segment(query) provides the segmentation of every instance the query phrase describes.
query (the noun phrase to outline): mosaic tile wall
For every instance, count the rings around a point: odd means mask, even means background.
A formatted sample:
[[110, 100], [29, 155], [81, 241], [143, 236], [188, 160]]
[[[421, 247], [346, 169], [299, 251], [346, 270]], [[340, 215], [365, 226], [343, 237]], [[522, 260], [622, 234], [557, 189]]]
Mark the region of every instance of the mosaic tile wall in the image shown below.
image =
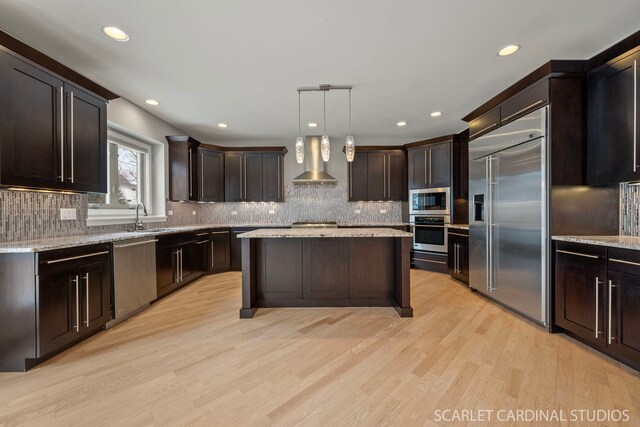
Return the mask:
[[627, 183], [620, 183], [620, 234], [630, 236], [640, 236], [640, 186], [636, 185], [630, 185]]
[[[335, 221], [339, 223], [365, 224], [370, 223], [395, 223], [403, 221], [402, 202], [372, 202], [352, 203], [348, 202], [347, 184], [339, 184], [335, 186], [297, 185], [289, 184], [285, 189], [285, 203], [189, 203], [167, 202], [167, 211], [174, 211], [166, 222], [147, 224], [148, 228], [198, 224], [263, 224], [288, 225], [294, 222], [309, 221]], [[88, 201], [86, 195], [7, 190], [0, 190], [0, 242], [5, 242], [59, 237], [82, 234], [94, 234], [127, 230], [128, 225], [97, 226], [90, 227], [86, 225]], [[77, 220], [60, 220], [60, 208], [77, 208]]]

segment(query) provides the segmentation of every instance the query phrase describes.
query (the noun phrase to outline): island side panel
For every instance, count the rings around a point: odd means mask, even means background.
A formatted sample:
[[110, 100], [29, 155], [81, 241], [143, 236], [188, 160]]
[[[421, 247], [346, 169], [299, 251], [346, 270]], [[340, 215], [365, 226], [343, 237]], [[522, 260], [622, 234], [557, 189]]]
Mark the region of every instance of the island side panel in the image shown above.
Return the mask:
[[312, 238], [303, 240], [303, 299], [308, 300], [347, 300], [349, 295], [349, 238]]
[[349, 298], [353, 300], [363, 299], [367, 300], [376, 299], [382, 301], [386, 300], [390, 303], [394, 301], [395, 289], [395, 238], [357, 238], [350, 240]]
[[410, 260], [411, 238], [403, 237], [395, 237], [395, 300], [398, 305], [394, 307], [401, 317], [413, 317], [413, 309], [410, 304]]
[[277, 238], [257, 239], [257, 285], [258, 297], [257, 306], [262, 307], [287, 306], [300, 306], [302, 302], [303, 263], [302, 258], [302, 239]]
[[240, 318], [252, 318], [257, 310], [256, 304], [257, 298], [257, 280], [256, 257], [256, 239], [246, 238], [242, 240], [242, 307], [240, 310]]

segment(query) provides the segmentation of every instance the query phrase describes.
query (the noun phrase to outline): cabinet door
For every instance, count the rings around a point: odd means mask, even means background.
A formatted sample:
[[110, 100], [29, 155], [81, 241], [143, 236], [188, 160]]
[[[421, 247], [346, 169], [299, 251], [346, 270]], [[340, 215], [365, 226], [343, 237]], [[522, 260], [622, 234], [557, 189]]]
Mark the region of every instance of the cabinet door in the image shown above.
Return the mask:
[[236, 236], [250, 230], [243, 230], [235, 229], [231, 231], [230, 252], [230, 266], [232, 271], [241, 271], [242, 267], [242, 249], [241, 240]]
[[37, 283], [37, 319], [38, 343], [37, 356], [41, 357], [64, 346], [79, 337], [80, 319], [79, 309], [80, 299], [80, 279], [76, 268], [69, 270], [58, 271], [54, 273], [39, 276]]
[[445, 142], [431, 145], [429, 149], [428, 170], [429, 188], [450, 187], [451, 183], [451, 142]]
[[368, 157], [367, 161], [368, 165], [367, 183], [368, 191], [366, 200], [375, 201], [386, 200], [387, 196], [387, 179], [386, 181], [387, 156], [383, 153], [368, 153]]
[[81, 322], [80, 333], [86, 333], [100, 328], [108, 322], [111, 318], [111, 313], [110, 270], [109, 263], [105, 261], [97, 262], [80, 266], [79, 270], [80, 282], [80, 306]]
[[175, 247], [158, 247], [156, 251], [156, 269], [157, 291], [158, 298], [159, 297], [163, 296], [175, 289], [177, 286], [177, 256]]
[[639, 90], [636, 83], [638, 62], [640, 61], [640, 53], [619, 61], [598, 74], [590, 84], [595, 86], [595, 90], [590, 91], [595, 94], [596, 111], [591, 111], [590, 116], [596, 123], [591, 129], [590, 143], [597, 145], [597, 183], [614, 183], [640, 179], [640, 164], [638, 160], [637, 137], [638, 130], [635, 125], [638, 119], [638, 103], [640, 99], [634, 91]]
[[198, 172], [199, 201], [212, 202], [220, 202], [224, 201], [224, 157], [223, 153], [210, 150], [198, 149]]
[[459, 261], [458, 261], [461, 279], [464, 283], [469, 284], [469, 247], [468, 238], [460, 240], [460, 246], [458, 252]]
[[263, 175], [262, 179], [263, 187], [263, 193], [262, 200], [266, 202], [279, 202], [283, 201], [283, 180], [282, 165], [283, 159], [281, 155], [277, 154], [263, 154]]
[[190, 144], [183, 142], [169, 142], [169, 197], [171, 201], [187, 201], [194, 198], [193, 185], [192, 166], [193, 168], [194, 155], [193, 150]]
[[408, 201], [408, 195], [406, 189], [406, 162], [404, 153], [393, 153], [387, 155], [387, 200], [392, 201]]
[[65, 84], [65, 110], [66, 132], [65, 141], [67, 154], [66, 158], [65, 175], [66, 186], [72, 190], [90, 192], [107, 193], [107, 152], [106, 103], [92, 95], [71, 85]]
[[469, 123], [469, 138], [470, 140], [478, 137], [484, 134], [496, 129], [500, 124], [501, 114], [500, 107], [498, 106], [486, 112]]
[[353, 162], [348, 162], [349, 174], [349, 201], [368, 201], [368, 153], [364, 152], [360, 152], [356, 151]]
[[600, 346], [605, 346], [605, 280], [607, 276], [607, 270], [597, 266], [597, 260], [585, 256], [556, 252], [555, 290], [555, 322], [561, 327], [588, 341]]
[[457, 258], [456, 260], [457, 254], [457, 239], [449, 235], [448, 240], [447, 266], [447, 270], [450, 276], [455, 277], [457, 274]]
[[607, 287], [608, 295], [612, 296], [608, 303], [610, 321], [607, 317], [607, 324], [608, 338], [610, 342], [608, 346], [611, 350], [632, 361], [639, 366], [640, 364], [640, 276], [633, 275], [609, 270]]
[[243, 200], [248, 201], [263, 201], [263, 154], [244, 154], [244, 196]]
[[310, 300], [345, 299], [349, 296], [349, 239], [317, 238], [319, 239], [303, 239], [303, 284], [303, 299]]
[[428, 161], [428, 148], [424, 147], [409, 150], [408, 155], [408, 165], [409, 185], [409, 189], [422, 189], [429, 188], [427, 163]]
[[244, 176], [243, 174], [244, 158], [242, 154], [234, 153], [227, 153], [225, 156], [225, 202], [237, 202], [243, 200], [244, 192]]
[[195, 241], [190, 243], [184, 244], [179, 247], [181, 251], [180, 256], [180, 262], [181, 282], [186, 281], [192, 279], [196, 275], [197, 271], [197, 260], [195, 246]]
[[193, 269], [196, 274], [202, 274], [209, 271], [209, 239], [205, 240], [199, 240], [193, 244], [193, 252], [192, 256], [193, 260]]
[[63, 119], [63, 82], [41, 70], [22, 61], [4, 52], [0, 52], [0, 140], [1, 184], [7, 186], [23, 186], [39, 188], [63, 188], [63, 166], [64, 156], [62, 144], [64, 128]]
[[230, 231], [215, 231], [211, 233], [210, 242], [210, 260], [211, 258], [210, 270], [214, 272], [227, 271], [230, 267]]

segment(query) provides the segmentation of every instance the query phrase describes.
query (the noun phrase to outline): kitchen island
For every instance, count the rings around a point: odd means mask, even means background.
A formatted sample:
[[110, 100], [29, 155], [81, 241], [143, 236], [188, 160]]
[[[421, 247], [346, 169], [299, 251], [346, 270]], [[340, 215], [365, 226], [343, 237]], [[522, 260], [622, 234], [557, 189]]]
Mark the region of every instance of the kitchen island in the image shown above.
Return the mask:
[[386, 228], [335, 229], [260, 229], [238, 235], [242, 240], [242, 307], [240, 311], [240, 318], [252, 318], [260, 307], [370, 307], [393, 306], [401, 317], [413, 317], [413, 310], [410, 304], [410, 253], [412, 233]]

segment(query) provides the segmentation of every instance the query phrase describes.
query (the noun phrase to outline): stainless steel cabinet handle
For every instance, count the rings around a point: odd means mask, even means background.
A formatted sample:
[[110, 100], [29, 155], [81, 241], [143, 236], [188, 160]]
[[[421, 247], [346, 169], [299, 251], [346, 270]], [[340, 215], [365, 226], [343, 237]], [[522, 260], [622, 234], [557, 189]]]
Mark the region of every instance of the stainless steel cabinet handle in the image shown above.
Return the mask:
[[60, 160], [61, 168], [61, 173], [60, 178], [61, 182], [64, 182], [64, 148], [65, 150], [64, 143], [64, 88], [60, 86], [60, 151], [61, 156]]
[[391, 170], [390, 159], [390, 155], [387, 155], [388, 168], [387, 179], [387, 197], [390, 198], [391, 198], [390, 191], [390, 184], [391, 184], [390, 180]]
[[433, 184], [432, 183], [432, 171], [433, 167], [432, 156], [432, 151], [433, 150], [429, 149], [429, 185]]
[[633, 119], [633, 171], [636, 172], [638, 167], [637, 152], [637, 91], [637, 60], [634, 60], [634, 78], [633, 101], [634, 108]]
[[278, 165], [277, 175], [278, 195], [278, 200], [280, 200], [281, 196], [281, 177], [280, 168], [281, 168], [280, 164], [281, 160], [279, 156], [277, 159], [277, 167]]
[[178, 250], [175, 250], [174, 253], [176, 259], [176, 263], [174, 273], [174, 280], [177, 284], [179, 281], [179, 261]]
[[201, 159], [201, 163], [200, 174], [201, 180], [200, 191], [199, 191], [201, 200], [202, 199], [204, 199], [204, 153], [201, 152], [200, 155]]
[[89, 318], [90, 320], [89, 307], [89, 300], [90, 302], [89, 295], [90, 290], [89, 281], [89, 272], [85, 273], [85, 291], [86, 315], [86, 319], [85, 323], [86, 327], [89, 327], [90, 323]]
[[612, 332], [612, 290], [617, 286], [612, 283], [612, 279], [608, 281], [609, 286], [608, 293], [609, 298], [608, 321], [608, 344], [611, 345], [612, 341], [616, 339], [613, 335]]
[[386, 156], [383, 156], [383, 198], [386, 198], [387, 194], [386, 179], [387, 170], [386, 172]]
[[183, 278], [183, 249], [181, 249], [179, 250], [180, 262], [180, 282], [182, 282]]
[[214, 242], [212, 241], [210, 241], [210, 249], [211, 255], [210, 253], [211, 265], [212, 270], [214, 267]]
[[515, 116], [529, 109], [542, 103], [543, 103], [543, 100], [539, 100], [528, 106], [510, 115], [502, 120], [502, 121], [506, 121]]
[[189, 176], [189, 197], [192, 197], [192, 178], [193, 174], [192, 159], [192, 150], [190, 147], [188, 151], [189, 161], [189, 168], [188, 172]]
[[448, 235], [453, 235], [463, 237], [468, 237], [468, 235], [460, 234], [448, 231]]
[[159, 240], [157, 239], [152, 239], [154, 240], [149, 240], [140, 242], [125, 244], [119, 245], [115, 245], [115, 248], [122, 248], [135, 246], [148, 244], [157, 242]]
[[243, 166], [244, 164], [243, 171], [243, 178], [242, 180], [243, 184], [243, 188], [244, 192], [243, 199], [246, 199], [247, 195], [246, 186], [246, 174], [247, 176], [246, 167], [246, 161], [247, 163], [246, 157], [243, 157]]
[[495, 122], [490, 125], [474, 133], [469, 136], [470, 139], [483, 132], [497, 126], [497, 122], [496, 124]]
[[200, 233], [194, 234], [197, 236], [202, 236], [210, 234], [207, 232], [205, 233]]
[[487, 194], [487, 222], [485, 227], [486, 231], [487, 238], [485, 243], [486, 261], [487, 268], [486, 279], [486, 290], [490, 292], [490, 263], [491, 259], [490, 252], [490, 234], [491, 228], [489, 224], [490, 197], [489, 189], [490, 187], [489, 182], [490, 178], [489, 167], [489, 156], [485, 160], [485, 194]]
[[80, 321], [79, 304], [79, 276], [75, 274], [75, 279], [71, 279], [73, 280], [71, 281], [75, 283], [75, 297], [76, 313], [76, 317], [75, 328], [76, 332], [79, 332], [80, 324], [79, 326]]
[[200, 245], [209, 242], [206, 240], [202, 241], [200, 241], [195, 243], [196, 245]]
[[74, 183], [74, 107], [73, 109], [74, 103], [74, 93], [70, 91], [70, 127], [69, 131], [70, 147], [70, 164], [71, 174], [70, 179], [71, 183]]
[[457, 244], [456, 251], [457, 270], [458, 275], [459, 274], [461, 273], [460, 264], [460, 249], [461, 245], [459, 244]]
[[[217, 232], [212, 232], [209, 234], [229, 234], [229, 231], [219, 231]], [[243, 233], [244, 231], [240, 232], [233, 232], [236, 233]]]
[[596, 259], [600, 258], [598, 256], [586, 254], [575, 252], [563, 250], [559, 250], [559, 249], [555, 251], [557, 252], [572, 255], [589, 258]]
[[598, 339], [599, 337], [599, 286], [600, 282], [598, 277], [596, 277], [595, 280], [595, 338]]
[[609, 258], [609, 261], [613, 262], [626, 264], [636, 266], [640, 266], [640, 263], [633, 262], [619, 259], [611, 258]]
[[100, 255], [107, 254], [110, 252], [108, 251], [101, 251], [103, 252], [98, 252], [94, 253], [71, 257], [60, 259], [47, 261], [46, 263], [49, 264], [53, 264], [67, 261], [79, 259], [96, 256]]
[[427, 183], [428, 185], [429, 181], [427, 177], [427, 171], [428, 167], [427, 166], [427, 152], [430, 150], [426, 149], [424, 152], [424, 180], [426, 185]]
[[415, 224], [411, 224], [415, 227], [432, 228], [446, 228], [446, 226], [444, 225], [427, 225]]

